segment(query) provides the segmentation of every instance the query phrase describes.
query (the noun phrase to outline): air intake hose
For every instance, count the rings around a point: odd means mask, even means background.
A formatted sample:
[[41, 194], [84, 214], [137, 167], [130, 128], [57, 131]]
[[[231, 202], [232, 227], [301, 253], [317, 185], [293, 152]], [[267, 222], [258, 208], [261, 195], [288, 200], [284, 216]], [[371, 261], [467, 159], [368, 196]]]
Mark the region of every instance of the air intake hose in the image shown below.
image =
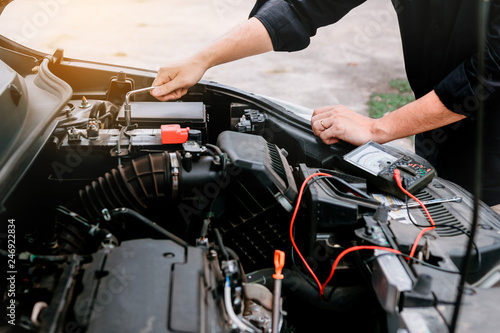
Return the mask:
[[126, 207], [142, 213], [155, 206], [163, 206], [172, 199], [181, 198], [192, 191], [192, 189], [198, 187], [219, 177], [221, 172], [216, 170], [212, 166], [215, 159], [211, 156], [201, 156], [199, 160], [192, 162], [188, 172], [182, 166], [182, 155], [178, 152], [162, 152], [164, 153], [149, 154], [133, 160], [127, 165], [121, 165], [100, 177], [79, 191], [79, 196], [84, 208], [86, 215], [92, 218], [96, 218], [102, 215], [103, 208], [109, 209]]

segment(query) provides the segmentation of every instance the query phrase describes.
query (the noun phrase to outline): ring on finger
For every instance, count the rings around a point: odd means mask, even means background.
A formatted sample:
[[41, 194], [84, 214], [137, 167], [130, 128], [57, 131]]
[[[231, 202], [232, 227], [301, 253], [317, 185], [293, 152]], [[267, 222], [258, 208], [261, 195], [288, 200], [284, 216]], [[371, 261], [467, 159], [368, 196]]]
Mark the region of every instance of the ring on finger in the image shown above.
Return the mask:
[[323, 118], [322, 120], [321, 118], [320, 123], [325, 131], [327, 129], [330, 127], [326, 127], [323, 122]]

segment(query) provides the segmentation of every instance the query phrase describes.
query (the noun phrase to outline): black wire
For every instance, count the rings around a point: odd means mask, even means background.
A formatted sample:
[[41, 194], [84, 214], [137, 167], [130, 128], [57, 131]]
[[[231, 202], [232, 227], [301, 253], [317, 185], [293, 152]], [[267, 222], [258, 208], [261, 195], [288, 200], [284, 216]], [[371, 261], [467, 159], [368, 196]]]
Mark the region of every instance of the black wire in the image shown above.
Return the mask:
[[318, 285], [311, 280], [309, 278], [299, 267], [296, 263], [294, 254], [295, 250], [292, 244], [291, 249], [291, 258], [293, 266], [296, 268], [297, 273], [310, 285], [319, 293], [319, 289]]
[[[28, 259], [32, 262], [42, 262], [61, 263], [66, 262], [69, 258], [71, 256], [65, 255], [38, 255], [30, 254], [30, 259]], [[5, 258], [10, 258], [11, 254], [7, 251], [3, 249], [0, 249], [0, 256], [7, 257]], [[19, 254], [13, 254], [15, 255], [18, 260], [19, 258]]]
[[61, 205], [60, 205], [55, 208], [55, 210], [58, 212], [65, 215], [82, 224], [88, 227], [92, 227], [92, 226], [89, 221], [80, 215], [76, 213]]
[[218, 186], [217, 190], [211, 202], [209, 207], [207, 216], [210, 217], [212, 216], [213, 207], [216, 200], [220, 193], [222, 187], [226, 180], [227, 175], [227, 171], [226, 164], [227, 156], [224, 152], [219, 155], [220, 162], [222, 167], [221, 184], [222, 185]]
[[[461, 274], [459, 272], [448, 270], [442, 268], [417, 259], [406, 254], [401, 253], [401, 254], [389, 252], [375, 256], [370, 259], [365, 260], [365, 264], [373, 260], [379, 256], [393, 254], [409, 258], [413, 261], [421, 264], [428, 267], [441, 271], [454, 274]], [[303, 277], [305, 281], [309, 284], [317, 291], [319, 291], [318, 286], [310, 280], [308, 276], [304, 274], [297, 264], [295, 260], [295, 254], [294, 256], [295, 249], [292, 244], [291, 249], [291, 257], [293, 266], [294, 266], [299, 274]], [[318, 176], [313, 178], [308, 182], [304, 188], [303, 192], [305, 192], [312, 183], [319, 180], [324, 179], [331, 178], [328, 176]], [[415, 226], [419, 228], [424, 226], [418, 225], [411, 217], [409, 213], [408, 201], [408, 197], [406, 195], [406, 206], [410, 220]], [[436, 227], [451, 228], [456, 228], [467, 236], [470, 237], [466, 230], [453, 226], [446, 226], [436, 225]], [[478, 254], [478, 270], [481, 265], [481, 257], [479, 247], [474, 243], [473, 243], [475, 247]], [[292, 232], [293, 237], [295, 238], [295, 224], [294, 224]], [[330, 291], [330, 298], [334, 290]]]
[[[291, 257], [293, 266], [294, 266], [299, 274], [303, 277], [305, 281], [309, 284], [318, 292], [319, 292], [319, 287], [312, 281], [309, 278], [300, 268], [297, 264], [295, 260], [295, 254], [294, 256], [295, 249], [293, 245], [291, 247]], [[303, 190], [304, 194], [310, 186], [315, 182], [319, 180], [324, 179], [330, 178], [330, 176], [317, 176], [313, 178], [309, 180], [309, 181], [306, 185]], [[296, 224], [294, 224], [292, 232], [293, 237], [295, 240], [295, 230]]]
[[394, 255], [401, 256], [407, 258], [408, 258], [413, 261], [421, 264], [424, 266], [440, 271], [453, 274], [460, 274], [460, 272], [458, 271], [454, 271], [445, 269], [435, 265], [430, 264], [424, 261], [411, 257], [407, 254], [403, 253], [399, 253], [387, 252], [386, 253], [382, 253], [371, 257], [365, 260], [365, 264], [366, 264], [374, 260], [379, 257], [393, 254]]
[[[366, 193], [353, 186], [349, 183], [343, 179], [334, 175], [330, 174], [329, 180], [335, 180], [345, 187], [352, 193], [357, 197], [361, 197], [365, 199], [374, 200], [373, 198]], [[340, 193], [345, 194], [344, 193], [335, 188], [335, 187], [331, 181], [329, 181], [330, 185], [334, 187], [336, 191]], [[327, 170], [319, 170], [322, 172], [329, 173], [329, 171]]]
[[[472, 271], [470, 272], [475, 273], [479, 272], [482, 264], [482, 257], [480, 249], [474, 241], [472, 239], [472, 243], [476, 250], [477, 258], [477, 267]], [[447, 225], [437, 224], [435, 223], [434, 227], [437, 228], [449, 228], [458, 230], [469, 238], [470, 241], [471, 237], [471, 236], [469, 231], [452, 225]], [[415, 227], [420, 228], [424, 228], [432, 226], [434, 226], [430, 224], [427, 226], [417, 224], [412, 218], [409, 210], [408, 203], [408, 196], [405, 196], [405, 198], [407, 214], [411, 222]]]
[[419, 226], [413, 219], [410, 213], [408, 203], [408, 195], [405, 194], [405, 204], [407, 212], [407, 214], [412, 224], [413, 224], [417, 227], [419, 227]]
[[133, 210], [128, 208], [116, 208], [108, 212], [112, 218], [113, 217], [121, 215], [127, 215], [133, 218], [137, 221], [151, 230], [164, 237], [171, 240], [180, 245], [184, 247], [188, 247], [189, 243], [180, 238], [174, 234], [168, 231], [155, 223], [144, 216]]
[[224, 245], [221, 234], [217, 228], [215, 228], [214, 231], [217, 243], [218, 243], [220, 251], [224, 260], [229, 260], [229, 254], [227, 250]]
[[[295, 270], [304, 280], [307, 283], [319, 294], [320, 290], [318, 285], [316, 284], [314, 280], [313, 280], [303, 272], [301, 270], [298, 266], [295, 261], [294, 253], [294, 249], [292, 245], [291, 252], [291, 257], [292, 263], [296, 270]], [[335, 293], [336, 287], [334, 286], [327, 286], [326, 289], [330, 289], [330, 290], [327, 295], [324, 294], [323, 300], [327, 302], [331, 301], [334, 291]]]
[[[326, 179], [331, 178], [331, 176], [327, 176], [322, 175], [318, 176], [317, 176], [309, 180], [309, 181], [304, 188], [303, 193], [305, 193], [308, 188], [315, 182], [322, 179]], [[341, 192], [332, 184], [331, 185], [336, 191]]]
[[331, 301], [334, 291], [335, 293], [336, 287], [334, 286], [326, 286], [326, 288], [330, 288], [331, 289], [327, 296], [325, 296], [324, 295], [323, 300], [327, 302]]
[[459, 282], [455, 306], [450, 326], [450, 332], [454, 333], [458, 322], [459, 313], [465, 285], [468, 275], [470, 267], [470, 259], [472, 255], [472, 242], [474, 239], [478, 223], [482, 183], [481, 171], [483, 165], [482, 161], [483, 143], [483, 127], [484, 123], [485, 89], [484, 79], [485, 73], [485, 49], [487, 41], [489, 10], [491, 2], [487, 0], [478, 1], [478, 19], [479, 25], [478, 29], [477, 58], [478, 65], [477, 70], [478, 88], [477, 86], [478, 108], [476, 115], [476, 125], [474, 167], [474, 191], [473, 216], [471, 228], [471, 235], [466, 250], [466, 254], [462, 264], [462, 275]]
[[[312, 286], [315, 290], [319, 292], [319, 288], [316, 283], [313, 282], [301, 269], [297, 264], [295, 260], [295, 254], [294, 256], [295, 249], [292, 244], [291, 249], [291, 257], [293, 266], [294, 266], [299, 274], [303, 277], [306, 282]], [[309, 180], [303, 190], [304, 194], [310, 186], [315, 182], [324, 179], [328, 180], [329, 178], [336, 177], [332, 175], [328, 176], [320, 175]], [[332, 295], [334, 291], [333, 287], [330, 293], [330, 296], [326, 297], [325, 296], [325, 300], [329, 300]], [[295, 230], [296, 224], [294, 224], [292, 232], [293, 237], [295, 240]], [[330, 181], [330, 185], [333, 187], [334, 191], [340, 192]]]
[[[295, 260], [295, 249], [292, 244], [291, 249], [291, 257], [292, 263], [296, 270], [300, 275], [307, 283], [313, 287], [313, 289], [319, 293], [319, 286], [305, 274], [297, 264]], [[315, 182], [324, 179], [328, 179], [332, 176], [317, 176], [309, 180], [303, 190], [304, 194], [310, 186]], [[322, 297], [326, 301], [330, 301], [335, 290], [332, 286], [328, 296]], [[295, 240], [295, 230], [296, 224], [294, 224], [292, 232], [293, 237]], [[333, 184], [329, 184], [338, 191]]]

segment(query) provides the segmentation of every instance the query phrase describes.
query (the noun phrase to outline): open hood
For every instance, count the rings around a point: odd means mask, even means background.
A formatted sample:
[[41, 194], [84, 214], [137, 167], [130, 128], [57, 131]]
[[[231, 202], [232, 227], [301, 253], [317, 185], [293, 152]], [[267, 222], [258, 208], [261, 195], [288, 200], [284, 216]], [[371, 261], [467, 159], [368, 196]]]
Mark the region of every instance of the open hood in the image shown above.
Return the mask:
[[[68, 330], [90, 332], [316, 332], [333, 325], [355, 332], [449, 332], [463, 260], [470, 259], [473, 268], [468, 277], [457, 332], [494, 332], [500, 325], [499, 315], [500, 217], [480, 202], [479, 224], [472, 257], [466, 259], [465, 248], [470, 236], [474, 201], [470, 193], [438, 176], [428, 162], [401, 147], [371, 143], [358, 147], [343, 143], [327, 146], [314, 136], [304, 108], [209, 81], [200, 81], [180, 101], [160, 103], [148, 93], [157, 72], [149, 70], [66, 58], [62, 49], [49, 56], [0, 36], [0, 227], [0, 258], [7, 263], [1, 288], [0, 331], [57, 332]], [[417, 201], [425, 201], [435, 227], [422, 235], [430, 220]], [[393, 177], [399, 174], [411, 196], [405, 193]], [[0, 2], [1, 11], [9, 1]]]
[[1, 15], [3, 11], [8, 4], [14, 0], [1, 0], [0, 3], [0, 15]]

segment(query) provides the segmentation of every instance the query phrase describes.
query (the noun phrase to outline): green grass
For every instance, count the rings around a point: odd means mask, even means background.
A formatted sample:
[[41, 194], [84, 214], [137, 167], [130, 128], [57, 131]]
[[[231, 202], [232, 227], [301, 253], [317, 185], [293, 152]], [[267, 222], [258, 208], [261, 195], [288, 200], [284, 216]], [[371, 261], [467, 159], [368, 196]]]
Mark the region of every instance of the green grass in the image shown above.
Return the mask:
[[376, 92], [372, 93], [367, 104], [369, 108], [368, 111], [370, 117], [375, 119], [380, 118], [387, 113], [395, 110], [415, 100], [414, 99], [411, 89], [407, 80], [395, 79], [388, 82], [390, 90], [395, 92], [384, 93]]
[[412, 91], [410, 85], [408, 81], [404, 79], [394, 79], [389, 81], [389, 86], [392, 88], [396, 89], [401, 93], [411, 93]]

